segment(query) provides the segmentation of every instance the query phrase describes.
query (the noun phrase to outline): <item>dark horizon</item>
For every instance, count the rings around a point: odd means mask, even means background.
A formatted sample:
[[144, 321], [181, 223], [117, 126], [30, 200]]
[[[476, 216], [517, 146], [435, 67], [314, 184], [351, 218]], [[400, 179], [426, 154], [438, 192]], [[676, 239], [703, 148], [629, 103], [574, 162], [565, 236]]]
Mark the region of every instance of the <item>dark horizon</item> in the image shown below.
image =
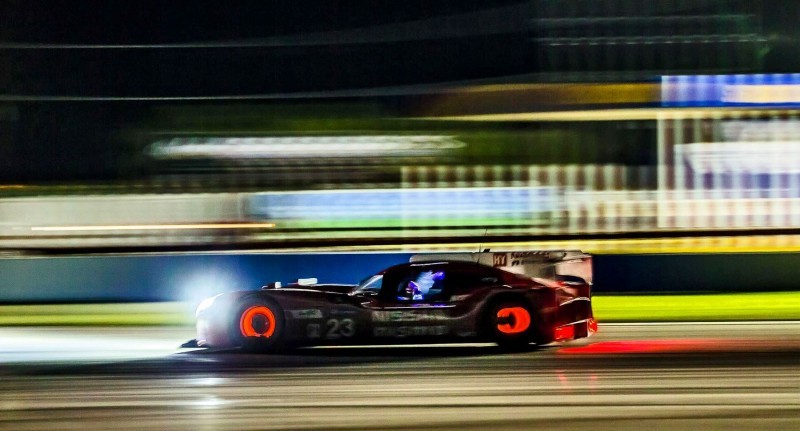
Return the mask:
[[435, 94], [444, 88], [474, 84], [589, 82], [653, 82], [662, 74], [777, 73], [800, 71], [795, 20], [800, 10], [797, 2], [727, 1], [710, 0], [689, 2], [502, 1], [498, 2], [456, 1], [311, 2], [298, 6], [293, 2], [245, 2], [223, 7], [211, 3], [113, 2], [93, 1], [74, 3], [0, 1], [0, 102], [0, 180], [11, 183], [114, 181], [126, 176], [122, 163], [137, 155], [128, 132], [145, 128], [165, 107], [217, 107], [233, 105], [275, 108], [275, 113], [292, 104], [318, 104], [334, 114], [352, 104], [368, 105], [378, 115], [401, 116], [418, 94]]

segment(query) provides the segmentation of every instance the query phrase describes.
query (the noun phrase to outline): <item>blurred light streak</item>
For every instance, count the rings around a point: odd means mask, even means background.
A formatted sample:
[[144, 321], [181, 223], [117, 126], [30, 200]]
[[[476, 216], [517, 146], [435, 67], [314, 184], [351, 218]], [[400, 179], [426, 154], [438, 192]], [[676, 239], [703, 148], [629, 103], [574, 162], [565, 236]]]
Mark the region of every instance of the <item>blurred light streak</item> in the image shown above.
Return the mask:
[[218, 386], [224, 384], [226, 381], [226, 379], [217, 377], [208, 377], [206, 378], [197, 378], [189, 380], [188, 383], [192, 385], [201, 386]]
[[660, 84], [634, 83], [586, 83], [532, 84], [527, 83], [479, 85], [467, 87], [448, 92], [458, 94], [476, 94], [506, 92], [548, 92], [555, 96], [552, 100], [543, 101], [549, 104], [589, 104], [612, 103], [645, 103], [658, 101]]
[[[603, 323], [603, 327], [623, 327], [646, 326], [658, 327], [663, 326], [685, 326], [689, 325], [697, 327], [706, 326], [751, 326], [755, 325], [762, 326], [775, 326], [796, 325], [800, 325], [800, 320], [790, 319], [785, 319], [781, 320], [757, 320], [735, 321], [675, 321], [671, 322], [667, 321], [651, 322], [642, 321], [640, 322], [625, 322], [621, 323], [617, 322]], [[696, 299], [698, 295], [691, 295]]]
[[451, 136], [396, 136], [378, 135], [374, 136], [313, 136], [289, 137], [177, 138], [152, 144], [149, 149], [149, 155], [161, 159], [212, 158], [227, 159], [241, 159], [258, 158], [273, 159], [367, 157], [405, 157], [434, 155], [466, 146]]
[[750, 343], [745, 340], [707, 339], [660, 339], [656, 340], [614, 341], [600, 342], [578, 347], [566, 347], [558, 350], [558, 354], [589, 355], [645, 354], [660, 353], [683, 353], [698, 352], [719, 351], [731, 348], [746, 348]]
[[570, 384], [569, 379], [564, 371], [565, 370], [558, 370], [556, 373], [557, 377], [559, 381], [562, 386], [570, 386]]
[[221, 407], [230, 402], [223, 399], [219, 398], [215, 396], [208, 396], [201, 400], [193, 402], [192, 405], [197, 408], [204, 409], [213, 409]]
[[0, 363], [11, 364], [21, 362], [94, 361], [109, 361], [143, 359], [163, 357], [176, 353], [184, 334], [192, 334], [184, 328], [172, 329], [150, 328], [144, 333], [139, 329], [122, 328], [56, 327], [23, 327], [21, 328], [0, 328]]
[[181, 230], [204, 229], [255, 229], [272, 228], [277, 227], [275, 223], [208, 223], [204, 224], [177, 224], [155, 225], [116, 225], [94, 226], [34, 226], [30, 228], [33, 231], [93, 231], [116, 230]]
[[[608, 121], [643, 121], [663, 119], [702, 118], [717, 118], [727, 115], [743, 116], [764, 114], [764, 110], [757, 110], [750, 108], [738, 108], [731, 107], [727, 108], [631, 108], [537, 112], [517, 112], [507, 113], [419, 117], [413, 118], [419, 120], [447, 121], [498, 122], [523, 121], [540, 122], [550, 121], [555, 122]], [[770, 112], [792, 112], [787, 110], [776, 110]]]
[[420, 108], [419, 115], [426, 116], [448, 116], [485, 113], [517, 112], [528, 107], [532, 111], [547, 110], [547, 106], [615, 105], [630, 104], [659, 104], [661, 84], [630, 82], [628, 83], [579, 83], [533, 84], [529, 83], [476, 85], [441, 91], [439, 95]]
[[800, 252], [800, 235], [687, 236], [677, 238], [609, 239], [545, 240], [538, 241], [466, 242], [449, 242], [441, 241], [433, 243], [408, 242], [399, 244], [380, 245], [326, 246], [281, 249], [277, 251], [261, 250], [238, 250], [232, 253], [279, 253], [321, 251], [352, 252], [406, 252], [429, 251], [472, 251], [489, 248], [510, 251], [521, 251], [533, 249], [579, 249], [588, 253], [619, 254], [706, 253], [743, 253], [766, 252]]

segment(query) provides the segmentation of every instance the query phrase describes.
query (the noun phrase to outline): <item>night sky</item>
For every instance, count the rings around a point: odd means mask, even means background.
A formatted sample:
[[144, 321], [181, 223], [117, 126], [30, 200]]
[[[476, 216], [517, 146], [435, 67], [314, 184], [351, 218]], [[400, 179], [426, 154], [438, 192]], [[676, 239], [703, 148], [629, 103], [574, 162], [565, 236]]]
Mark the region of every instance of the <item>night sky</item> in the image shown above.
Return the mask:
[[273, 97], [285, 94], [327, 93], [363, 89], [421, 85], [505, 76], [530, 70], [529, 58], [520, 54], [527, 42], [524, 30], [529, 2], [511, 1], [486, 2], [457, 0], [437, 1], [246, 1], [239, 2], [89, 1], [71, 2], [0, 0], [0, 182], [33, 183], [115, 180], [125, 176], [132, 152], [126, 132], [147, 122], [159, 106], [192, 103], [226, 104], [239, 97]]
[[[494, 2], [488, 9], [473, 1], [377, 1], [366, 3], [335, 1], [303, 2], [160, 2], [118, 1], [46, 2], [24, 0], [3, 2], [0, 14], [0, 64], [6, 65], [0, 77], [0, 93], [8, 95], [134, 97], [207, 96], [316, 91], [412, 84], [496, 76], [523, 71], [525, 66], [513, 49], [499, 50], [495, 47], [526, 43], [523, 34], [525, 2]], [[466, 22], [452, 21], [450, 17], [467, 14]], [[499, 17], [492, 15], [492, 8], [501, 8]]]
[[[247, 98], [247, 104], [262, 100], [304, 97], [311, 103], [365, 90], [416, 89], [423, 92], [447, 83], [493, 83], [538, 76], [548, 55], [541, 50], [537, 37], [559, 36], [558, 31], [547, 35], [533, 24], [545, 5], [550, 17], [615, 16], [630, 12], [713, 17], [726, 10], [745, 16], [754, 33], [767, 42], [753, 47], [763, 66], [749, 67], [748, 56], [728, 73], [800, 72], [798, 29], [800, 2], [789, 0], [654, 2], [536, 0], [532, 1], [422, 0], [353, 2], [347, 1], [243, 1], [239, 2], [169, 1], [80, 1], [0, 0], [0, 182], [18, 182], [115, 180], [120, 177], [130, 146], [122, 137], [125, 131], [147, 122], [159, 106], [191, 103], [224, 104]], [[606, 59], [592, 79], [625, 80], [634, 74], [614, 75], [614, 69], [645, 57], [635, 49], [649, 50], [651, 45], [599, 47], [593, 58]], [[706, 44], [707, 51], [692, 49], [646, 53], [656, 64], [681, 62], [682, 70], [714, 62], [715, 56], [738, 59]], [[573, 70], [585, 62], [586, 55], [555, 55], [565, 70], [550, 70], [548, 79], [588, 79]], [[618, 30], [623, 35], [648, 33], [635, 25]], [[647, 70], [636, 76], [649, 80], [660, 71]], [[590, 12], [576, 11], [575, 4], [585, 4]]]

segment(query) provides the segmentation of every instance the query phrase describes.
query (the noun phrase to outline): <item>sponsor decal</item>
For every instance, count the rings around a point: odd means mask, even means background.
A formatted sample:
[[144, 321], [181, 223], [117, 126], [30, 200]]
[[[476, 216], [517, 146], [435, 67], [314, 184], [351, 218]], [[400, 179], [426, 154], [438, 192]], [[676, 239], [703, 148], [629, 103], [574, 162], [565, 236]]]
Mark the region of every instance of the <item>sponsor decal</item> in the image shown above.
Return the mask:
[[289, 310], [289, 311], [293, 318], [298, 319], [318, 319], [323, 317], [322, 311], [318, 309], [301, 309], [299, 310]]
[[541, 257], [546, 255], [550, 253], [549, 252], [543, 251], [525, 251], [523, 252], [511, 252], [511, 258], [514, 259], [526, 258], [533, 257], [537, 257], [541, 258]]
[[335, 339], [351, 337], [355, 335], [355, 323], [351, 318], [339, 319], [335, 319], [331, 318], [326, 323], [327, 329], [325, 337], [328, 339]]
[[373, 335], [377, 337], [400, 337], [423, 336], [441, 336], [445, 335], [450, 331], [446, 325], [436, 325], [434, 326], [401, 326], [397, 327], [379, 326], [373, 328]]
[[536, 251], [529, 251], [525, 252], [512, 252], [508, 253], [510, 256], [511, 262], [510, 266], [522, 266], [531, 264], [534, 265], [540, 265], [545, 262], [547, 257], [550, 252]]
[[448, 318], [442, 310], [393, 310], [389, 311], [373, 311], [372, 316], [372, 320], [375, 322], [418, 322], [439, 321], [448, 320]]
[[334, 309], [329, 311], [330, 315], [338, 316], [339, 315], [345, 315], [343, 316], [353, 315], [357, 313], [355, 310], [339, 309]]
[[314, 323], [307, 325], [307, 337], [312, 339], [316, 338], [320, 338], [321, 334], [321, 328], [320, 324]]
[[518, 259], [512, 260], [511, 266], [522, 266], [532, 264], [542, 264], [542, 263], [541, 259], [538, 259], [529, 258], [525, 259]]

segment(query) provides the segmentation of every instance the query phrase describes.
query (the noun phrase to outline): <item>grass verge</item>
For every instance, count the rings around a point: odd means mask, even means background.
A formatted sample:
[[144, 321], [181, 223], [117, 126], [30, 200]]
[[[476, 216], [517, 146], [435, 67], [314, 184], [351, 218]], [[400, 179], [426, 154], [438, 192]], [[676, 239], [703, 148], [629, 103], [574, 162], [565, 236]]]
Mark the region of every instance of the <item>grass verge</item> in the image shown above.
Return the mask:
[[647, 322], [670, 321], [735, 321], [758, 320], [800, 320], [800, 292], [772, 292], [764, 293], [713, 294], [693, 295], [648, 295], [634, 296], [598, 295], [593, 298], [593, 311], [600, 322]]
[[41, 325], [62, 326], [171, 326], [192, 325], [194, 321], [193, 305], [182, 302], [159, 302], [157, 303], [117, 303], [95, 304], [15, 305], [6, 305], [0, 306], [0, 326], [37, 326]]

